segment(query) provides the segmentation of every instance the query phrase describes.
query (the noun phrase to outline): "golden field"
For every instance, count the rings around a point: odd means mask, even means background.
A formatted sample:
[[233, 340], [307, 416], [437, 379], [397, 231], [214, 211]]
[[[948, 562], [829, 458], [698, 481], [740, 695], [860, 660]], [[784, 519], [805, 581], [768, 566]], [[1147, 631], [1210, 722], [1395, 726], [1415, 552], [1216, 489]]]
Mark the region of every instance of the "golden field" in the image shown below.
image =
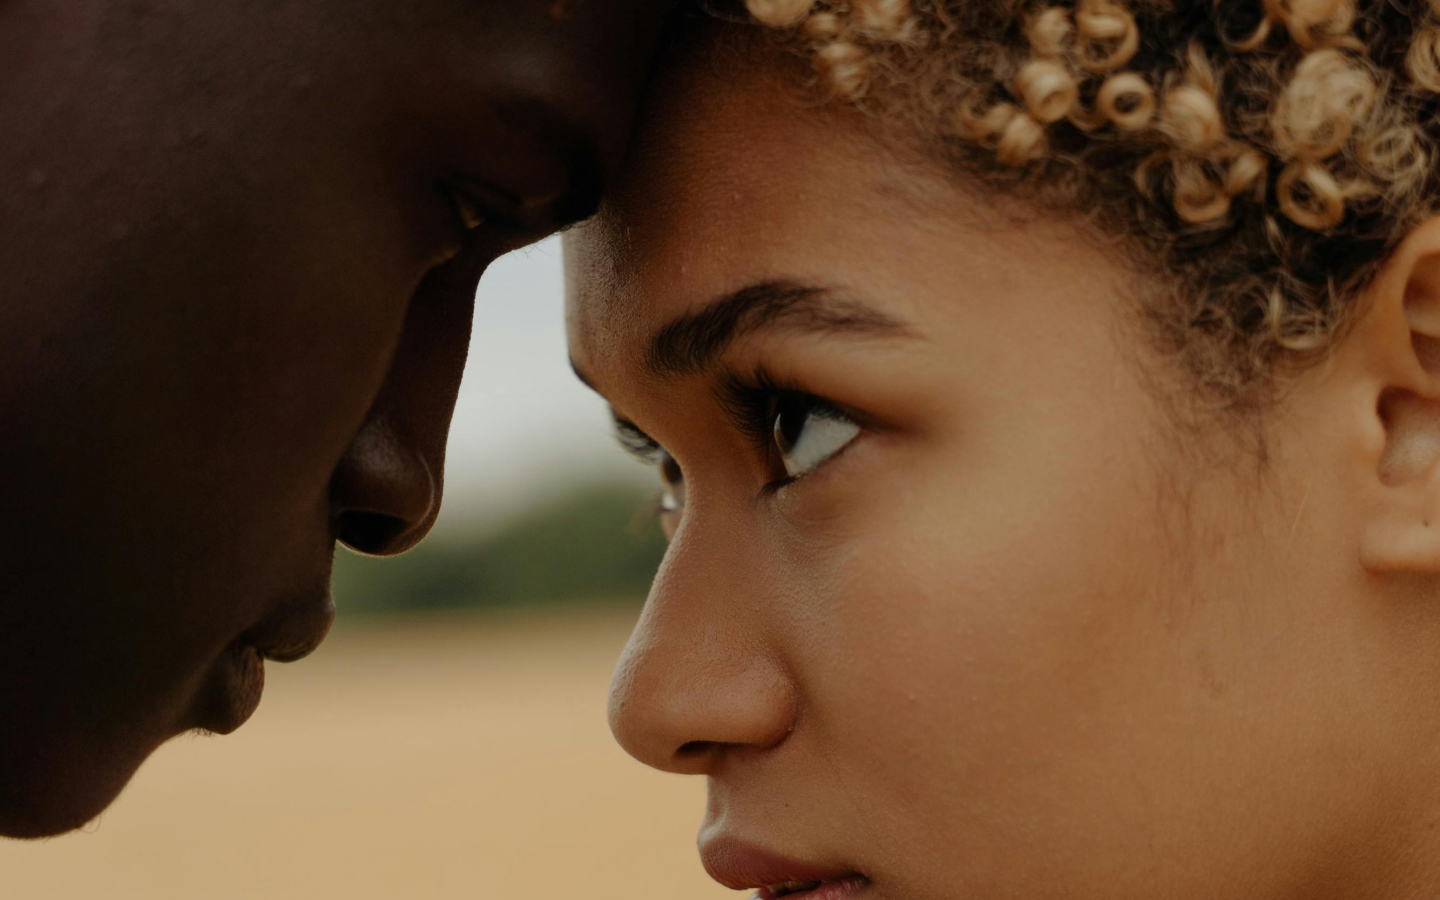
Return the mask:
[[40, 843], [0, 842], [0, 897], [47, 900], [402, 900], [438, 898], [634, 900], [738, 897], [709, 881], [698, 864], [693, 837], [703, 811], [704, 781], [654, 773], [631, 760], [615, 745], [605, 725], [604, 704], [608, 679], [635, 612], [595, 610], [524, 617], [448, 617], [340, 628], [314, 657], [292, 666], [269, 665], [266, 699], [253, 720], [232, 737], [182, 737], [163, 748], [147, 763], [115, 806], [85, 831]]

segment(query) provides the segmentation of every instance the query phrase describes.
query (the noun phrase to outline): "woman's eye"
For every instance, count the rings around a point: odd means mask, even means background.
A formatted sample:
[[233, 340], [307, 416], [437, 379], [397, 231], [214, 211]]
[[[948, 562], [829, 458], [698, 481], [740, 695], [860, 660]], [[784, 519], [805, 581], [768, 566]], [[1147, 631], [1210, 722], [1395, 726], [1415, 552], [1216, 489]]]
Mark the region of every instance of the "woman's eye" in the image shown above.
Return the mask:
[[777, 403], [773, 425], [773, 437], [788, 476], [794, 478], [806, 474], [841, 450], [855, 438], [861, 430], [858, 424], [834, 408], [812, 397], [793, 395], [781, 398]]
[[683, 475], [677, 462], [662, 448], [659, 452], [658, 466], [663, 485], [660, 501], [661, 514], [678, 513], [683, 509], [685, 498], [685, 487]]

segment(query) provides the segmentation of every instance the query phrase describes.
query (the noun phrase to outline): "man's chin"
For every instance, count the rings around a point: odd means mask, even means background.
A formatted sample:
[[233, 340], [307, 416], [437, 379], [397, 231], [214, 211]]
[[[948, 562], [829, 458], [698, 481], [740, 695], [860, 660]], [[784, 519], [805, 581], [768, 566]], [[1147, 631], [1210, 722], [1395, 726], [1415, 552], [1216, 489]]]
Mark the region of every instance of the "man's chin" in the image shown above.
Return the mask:
[[52, 797], [32, 799], [28, 802], [7, 796], [0, 798], [0, 837], [23, 840], [31, 840], [55, 837], [81, 828], [98, 817], [118, 796], [118, 789], [102, 798], [86, 797]]
[[18, 765], [0, 765], [0, 837], [16, 839], [39, 839], [57, 836], [83, 827], [101, 815], [118, 797], [153, 748], [143, 752], [115, 753], [100, 767], [89, 765], [89, 760], [64, 758], [58, 753], [47, 760], [25, 761]]
[[[228, 733], [239, 728], [257, 707], [263, 685], [264, 663], [258, 651], [238, 641], [217, 651], [187, 676], [168, 679], [171, 689], [151, 692], [144, 689], [129, 691], [126, 699], [144, 695], [155, 698], [146, 703], [98, 703], [89, 709], [75, 709], [53, 701], [60, 691], [52, 691], [45, 703], [32, 703], [17, 716], [0, 707], [0, 721], [25, 721], [29, 728], [9, 730], [0, 725], [0, 838], [43, 839], [80, 829], [100, 816], [118, 797], [151, 754], [173, 737], [188, 733]], [[124, 693], [116, 690], [100, 699]]]

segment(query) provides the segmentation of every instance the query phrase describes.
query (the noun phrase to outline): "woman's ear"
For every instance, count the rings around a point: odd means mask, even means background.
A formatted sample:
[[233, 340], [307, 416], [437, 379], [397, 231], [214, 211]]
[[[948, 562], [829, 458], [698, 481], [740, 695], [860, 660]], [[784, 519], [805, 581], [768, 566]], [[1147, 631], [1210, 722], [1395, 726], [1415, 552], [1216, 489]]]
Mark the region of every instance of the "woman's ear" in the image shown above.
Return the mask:
[[1361, 555], [1365, 569], [1375, 573], [1440, 573], [1440, 217], [1423, 223], [1396, 249], [1362, 299], [1361, 318], [1342, 346], [1341, 355], [1356, 365], [1366, 403], [1371, 403], [1374, 426], [1366, 465], [1374, 470], [1365, 479], [1375, 489], [1375, 502], [1363, 533]]

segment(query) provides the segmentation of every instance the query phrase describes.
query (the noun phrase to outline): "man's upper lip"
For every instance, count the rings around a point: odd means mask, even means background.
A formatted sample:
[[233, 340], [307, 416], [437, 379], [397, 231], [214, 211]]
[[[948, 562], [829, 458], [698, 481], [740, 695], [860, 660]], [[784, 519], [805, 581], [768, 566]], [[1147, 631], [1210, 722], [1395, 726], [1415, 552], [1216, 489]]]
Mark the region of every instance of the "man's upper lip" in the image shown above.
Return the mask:
[[284, 605], [242, 636], [241, 642], [252, 647], [266, 659], [282, 662], [291, 662], [309, 655], [323, 642], [333, 622], [335, 610], [330, 593], [327, 589], [322, 594]]
[[853, 868], [798, 861], [760, 846], [730, 837], [722, 836], [704, 841], [701, 851], [702, 862], [709, 875], [716, 881], [733, 890], [756, 889], [787, 882], [818, 882], [837, 881], [860, 875]]

